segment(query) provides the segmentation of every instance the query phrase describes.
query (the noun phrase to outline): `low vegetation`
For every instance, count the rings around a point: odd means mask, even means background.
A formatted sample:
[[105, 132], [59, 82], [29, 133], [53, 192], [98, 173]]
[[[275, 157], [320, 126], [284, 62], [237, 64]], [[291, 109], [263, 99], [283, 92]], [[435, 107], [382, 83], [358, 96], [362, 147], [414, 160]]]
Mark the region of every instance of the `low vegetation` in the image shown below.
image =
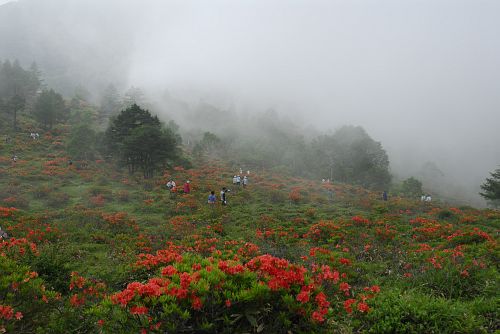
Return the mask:
[[[38, 123], [29, 111], [16, 116], [18, 129], [0, 142], [0, 228], [0, 333], [428, 333], [492, 333], [498, 330], [498, 236], [500, 213], [494, 210], [457, 207], [420, 200], [421, 184], [412, 178], [400, 185], [402, 196], [391, 193], [384, 201], [381, 190], [389, 181], [388, 160], [379, 143], [373, 142], [361, 128], [343, 128], [344, 137], [323, 137], [313, 144], [324, 154], [319, 166], [326, 178], [332, 166], [343, 173], [333, 180], [305, 177], [276, 163], [272, 167], [224, 158], [228, 143], [205, 131], [196, 144], [182, 146], [174, 123], [166, 126], [144, 109], [134, 104], [108, 122], [106, 135], [99, 134], [99, 112], [82, 101], [72, 101], [63, 123]], [[208, 193], [226, 186], [228, 206], [207, 204]], [[248, 186], [231, 184], [234, 174], [248, 175]], [[165, 141], [165, 147], [152, 147], [153, 135]], [[175, 180], [178, 187], [170, 191], [165, 187], [168, 180]], [[349, 163], [346, 147], [353, 151], [355, 159]], [[184, 193], [182, 185], [189, 179], [190, 191]]]

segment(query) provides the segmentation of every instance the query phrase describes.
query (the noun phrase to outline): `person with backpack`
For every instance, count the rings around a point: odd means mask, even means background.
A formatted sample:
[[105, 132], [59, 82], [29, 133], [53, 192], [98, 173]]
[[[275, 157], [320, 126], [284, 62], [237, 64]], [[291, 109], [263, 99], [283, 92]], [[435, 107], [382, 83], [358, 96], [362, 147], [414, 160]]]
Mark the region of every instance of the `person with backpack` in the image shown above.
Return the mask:
[[227, 205], [227, 202], [226, 193], [230, 191], [230, 190], [225, 187], [223, 187], [220, 193], [221, 197], [221, 202], [223, 206]]
[[170, 198], [174, 198], [175, 197], [176, 189], [176, 182], [171, 179], [167, 182], [166, 186], [169, 191], [170, 195]]
[[208, 204], [213, 205], [216, 203], [216, 196], [214, 191], [211, 191], [209, 196], [208, 197]]

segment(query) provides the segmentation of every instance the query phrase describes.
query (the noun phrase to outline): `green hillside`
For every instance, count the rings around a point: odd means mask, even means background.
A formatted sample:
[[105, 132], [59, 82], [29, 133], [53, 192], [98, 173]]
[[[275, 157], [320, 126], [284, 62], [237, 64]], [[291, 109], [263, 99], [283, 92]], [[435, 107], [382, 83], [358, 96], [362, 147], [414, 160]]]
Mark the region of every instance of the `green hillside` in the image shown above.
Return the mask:
[[[448, 206], [435, 200], [421, 202], [422, 184], [413, 177], [390, 187], [389, 159], [381, 144], [373, 140], [361, 127], [348, 126], [307, 142], [298, 131], [289, 131], [273, 113], [255, 121], [259, 135], [251, 135], [255, 129], [249, 123], [244, 135], [219, 136], [203, 129], [186, 135], [188, 139], [183, 144], [180, 128], [172, 121], [165, 125], [158, 117], [134, 103], [124, 103], [111, 93], [106, 104], [96, 107], [77, 94], [70, 102], [53, 90], [43, 89], [38, 71], [5, 61], [0, 68], [0, 228], [0, 333], [375, 333], [492, 333], [498, 330], [498, 235], [500, 211]], [[235, 176], [248, 177], [248, 184], [235, 184]], [[172, 179], [178, 184], [170, 190], [167, 185]], [[211, 191], [217, 196], [214, 204], [209, 201]], [[320, 179], [326, 173], [336, 181]], [[216, 109], [210, 118], [218, 118]]]
[[[465, 207], [456, 208], [388, 195], [388, 201], [383, 201], [380, 193], [347, 184], [324, 183], [266, 169], [250, 170], [248, 187], [233, 185], [232, 178], [242, 167], [206, 157], [192, 158], [192, 168], [172, 167], [150, 179], [118, 169], [111, 160], [71, 161], [66, 149], [74, 125], [66, 124], [44, 131], [28, 116], [21, 120], [21, 130], [0, 143], [0, 226], [10, 237], [0, 241], [0, 329], [9, 333], [175, 333], [252, 333], [372, 332], [377, 333], [477, 333], [498, 331], [498, 245], [499, 212]], [[230, 188], [227, 206], [207, 204], [207, 197], [212, 189], [218, 195], [222, 186]], [[164, 186], [170, 178], [179, 184], [176, 192], [171, 192]], [[190, 179], [191, 193], [183, 194], [182, 184]], [[38, 139], [31, 138], [29, 128], [41, 132]]]

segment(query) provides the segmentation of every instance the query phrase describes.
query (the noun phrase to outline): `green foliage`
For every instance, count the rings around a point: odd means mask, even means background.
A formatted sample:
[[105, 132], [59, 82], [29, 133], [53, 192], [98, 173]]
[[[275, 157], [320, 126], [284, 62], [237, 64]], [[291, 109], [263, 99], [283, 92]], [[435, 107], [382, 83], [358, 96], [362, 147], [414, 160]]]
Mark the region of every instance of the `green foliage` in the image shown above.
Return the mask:
[[32, 70], [24, 70], [16, 59], [12, 65], [10, 61], [0, 62], [0, 119], [4, 118], [3, 115], [10, 117], [13, 130], [17, 131], [17, 121], [19, 113], [24, 109], [28, 101], [29, 101], [35, 96], [36, 92], [40, 85], [40, 81], [39, 74], [36, 69], [36, 65], [32, 65]]
[[73, 159], [78, 160], [89, 160], [94, 158], [96, 151], [96, 133], [88, 123], [82, 123], [72, 129], [69, 140], [67, 146], [67, 150]]
[[459, 302], [455, 302], [442, 298], [429, 297], [414, 291], [403, 292], [396, 290], [381, 293], [373, 305], [373, 309], [361, 322], [361, 328], [367, 328], [369, 333], [481, 333], [486, 332], [481, 326], [481, 320], [475, 315], [471, 311], [468, 304]]
[[[258, 333], [262, 331], [272, 333], [286, 333], [290, 331], [328, 332], [326, 327], [312, 321], [306, 317], [299, 316], [295, 313], [301, 308], [310, 314], [314, 309], [314, 303], [302, 304], [293, 297], [296, 289], [271, 289], [265, 284], [259, 284], [259, 274], [246, 270], [239, 262], [217, 259], [215, 263], [199, 256], [185, 253], [181, 262], [171, 265], [172, 274], [162, 275], [170, 278], [154, 277], [144, 284], [138, 283], [129, 284], [125, 291], [117, 293], [101, 303], [94, 311], [95, 318], [105, 319], [102, 331], [109, 333], [124, 333], [131, 330], [139, 331], [144, 327], [145, 319], [150, 318], [150, 324], [176, 332], [196, 333], [205, 331], [209, 333]], [[227, 272], [231, 268], [239, 268], [236, 273]], [[199, 270], [192, 270], [198, 266]], [[162, 288], [165, 283], [169, 285]], [[131, 293], [135, 295], [130, 299]]]
[[453, 218], [454, 217], [454, 213], [452, 211], [445, 209], [438, 211], [437, 217], [442, 220], [449, 219]]
[[98, 116], [97, 111], [95, 107], [87, 104], [87, 102], [78, 101], [77, 105], [73, 105], [74, 99], [73, 99], [69, 114], [69, 122], [72, 126], [77, 127], [81, 125], [86, 125], [92, 127], [96, 123]]
[[412, 177], [410, 177], [402, 182], [402, 188], [401, 186], [402, 193], [408, 197], [415, 198], [419, 197], [422, 193], [422, 182]]
[[177, 135], [173, 133], [171, 129], [163, 129], [157, 116], [153, 116], [147, 111], [134, 104], [130, 107], [122, 111], [112, 122], [106, 132], [105, 136], [109, 152], [117, 153], [122, 163], [128, 167], [130, 173], [141, 170], [145, 178], [149, 178], [153, 176], [154, 171], [179, 157]]
[[66, 206], [69, 203], [70, 199], [69, 195], [63, 192], [55, 191], [51, 191], [46, 199], [46, 201], [47, 205], [52, 208], [62, 208]]
[[34, 257], [31, 263], [32, 269], [37, 272], [39, 276], [46, 282], [48, 287], [56, 291], [67, 293], [68, 291], [70, 277], [70, 273], [67, 254], [65, 253], [60, 245], [56, 245], [48, 244], [42, 248], [39, 256]]
[[210, 132], [204, 132], [202, 140], [195, 144], [193, 149], [193, 153], [199, 157], [206, 154], [212, 157], [215, 157], [219, 151], [225, 149], [220, 138], [214, 134]]
[[39, 73], [35, 62], [28, 71], [22, 68], [17, 60], [12, 63], [7, 60], [0, 64], [0, 99], [7, 98], [7, 99], [17, 95], [24, 99], [28, 99], [34, 95], [39, 87], [41, 82]]
[[[17, 119], [19, 112], [23, 110], [25, 106], [26, 102], [26, 99], [20, 95], [16, 94], [2, 103], [0, 103], [0, 111], [4, 110], [5, 111], [9, 114], [11, 114], [13, 118], [12, 125], [13, 123], [13, 130], [16, 131], [17, 129]], [[2, 102], [1, 100], [0, 98], [0, 102]]]
[[38, 97], [35, 103], [34, 110], [33, 110], [36, 120], [40, 123], [46, 128], [51, 129], [56, 122], [61, 121], [65, 119], [67, 115], [66, 110], [65, 103], [61, 95], [51, 89], [49, 90], [44, 90]]
[[491, 173], [491, 178], [486, 178], [486, 181], [481, 185], [481, 189], [484, 191], [479, 194], [483, 197], [488, 200], [491, 205], [496, 207], [500, 207], [500, 168], [495, 170], [495, 171]]
[[152, 178], [154, 171], [164, 167], [167, 162], [175, 160], [177, 153], [176, 147], [177, 143], [173, 134], [169, 131], [156, 126], [143, 126], [132, 130], [129, 137], [125, 138], [123, 154], [127, 157], [130, 166], [132, 164], [132, 170], [138, 167], [142, 171], [145, 178]]
[[[0, 317], [0, 330], [6, 329], [10, 333], [27, 333], [32, 332], [34, 328], [43, 327], [46, 322], [46, 315], [49, 314], [54, 307], [54, 303], [49, 299], [53, 299], [56, 295], [54, 291], [46, 289], [44, 280], [38, 277], [37, 273], [32, 271], [30, 267], [7, 257], [2, 256], [0, 263], [0, 306], [11, 306], [16, 314], [12, 319], [7, 319]], [[46, 299], [46, 302], [42, 300], [44, 295]]]
[[312, 144], [314, 159], [311, 159], [311, 169], [315, 170], [318, 178], [332, 178], [337, 181], [359, 184], [369, 188], [382, 189], [387, 187], [391, 179], [389, 171], [389, 162], [387, 154], [380, 144], [369, 137], [367, 133], [360, 127], [345, 126], [336, 131], [332, 136], [326, 135], [318, 137]]
[[[92, 160], [82, 169], [67, 164], [70, 148], [85, 142], [88, 108], [81, 105], [72, 114], [78, 117], [33, 141], [20, 140], [20, 134], [13, 138], [20, 147], [18, 164], [13, 164], [8, 158], [0, 159], [1, 204], [0, 223], [11, 239], [0, 240], [0, 305], [10, 305], [23, 314], [23, 319], [0, 319], [0, 330], [15, 333], [128, 333], [133, 332], [256, 333], [443, 332], [472, 333], [493, 332], [498, 329], [498, 309], [497, 232], [500, 222], [498, 211], [466, 207], [454, 208], [435, 202], [424, 205], [418, 200], [392, 197], [386, 202], [380, 200], [380, 193], [349, 184], [320, 182], [296, 177], [294, 165], [307, 164], [315, 174], [318, 160], [304, 159], [311, 147], [294, 135], [278, 134], [258, 142], [273, 145], [234, 153], [234, 161], [194, 160], [191, 168], [169, 167], [169, 156], [161, 173], [145, 181], [139, 176], [129, 175], [106, 160]], [[152, 138], [169, 131], [179, 144], [178, 129], [171, 123], [166, 131], [154, 117], [144, 114], [144, 118], [134, 115], [123, 121], [123, 136], [113, 145], [125, 153], [128, 145], [137, 150], [156, 143]], [[305, 268], [304, 281], [277, 286], [270, 284], [272, 270], [288, 267], [281, 262], [266, 262], [264, 267], [252, 271], [249, 260], [268, 254], [290, 261], [293, 268]], [[239, 166], [251, 170], [249, 187], [232, 187], [228, 206], [206, 204], [208, 192], [226, 186]], [[167, 191], [163, 184], [171, 177], [181, 186], [184, 180], [191, 180], [192, 190], [189, 195]], [[129, 285], [142, 287], [132, 293], [127, 305], [113, 302], [112, 298], [128, 289]], [[162, 252], [170, 246], [183, 259], [166, 263]], [[262, 125], [264, 133], [280, 126], [271, 117]], [[319, 308], [319, 291], [327, 296], [328, 306]], [[192, 280], [184, 285], [187, 295], [180, 291], [183, 272]], [[176, 274], [162, 273], [167, 264], [176, 268]], [[13, 145], [0, 145], [4, 157]], [[9, 206], [25, 206], [28, 211], [16, 211]], [[288, 276], [277, 272], [275, 284]], [[151, 260], [146, 268], [138, 263], [143, 260]], [[240, 164], [240, 153], [249, 164]], [[261, 162], [273, 168], [257, 168]], [[132, 307], [147, 307], [146, 313]], [[85, 277], [80, 288], [78, 276]], [[302, 289], [311, 291], [300, 297]], [[219, 136], [224, 146], [228, 139]], [[259, 153], [256, 158], [247, 152]], [[164, 166], [159, 162], [156, 171]]]

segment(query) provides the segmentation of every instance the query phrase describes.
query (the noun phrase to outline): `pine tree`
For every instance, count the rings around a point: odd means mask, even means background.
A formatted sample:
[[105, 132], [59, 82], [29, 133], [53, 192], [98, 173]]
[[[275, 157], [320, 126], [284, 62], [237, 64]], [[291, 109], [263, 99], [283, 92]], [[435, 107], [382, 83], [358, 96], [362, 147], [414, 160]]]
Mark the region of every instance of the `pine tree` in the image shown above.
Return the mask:
[[500, 167], [493, 172], [491, 174], [490, 172], [491, 178], [486, 178], [485, 182], [481, 185], [481, 189], [485, 192], [478, 193], [487, 200], [492, 206], [496, 207], [500, 207]]
[[16, 59], [13, 63], [12, 63], [8, 60], [0, 64], [0, 98], [1, 104], [0, 113], [4, 114], [11, 119], [14, 131], [17, 129], [17, 119], [20, 112], [31, 107], [41, 83], [39, 73], [36, 69], [25, 70]]
[[46, 128], [52, 128], [53, 124], [64, 119], [66, 115], [66, 109], [64, 101], [61, 95], [57, 93], [52, 89], [50, 90], [45, 90], [41, 93], [36, 102], [34, 108], [34, 115], [38, 122], [42, 124]]
[[114, 117], [105, 133], [105, 140], [109, 153], [117, 157], [122, 164], [128, 167], [130, 174], [139, 170], [143, 172], [144, 178], [149, 178], [153, 176], [154, 171], [164, 166], [169, 161], [177, 159], [179, 155], [178, 148], [179, 140], [177, 135], [170, 128], [164, 128], [157, 117], [150, 114], [150, 112], [141, 108], [135, 104], [122, 111], [115, 119]]

